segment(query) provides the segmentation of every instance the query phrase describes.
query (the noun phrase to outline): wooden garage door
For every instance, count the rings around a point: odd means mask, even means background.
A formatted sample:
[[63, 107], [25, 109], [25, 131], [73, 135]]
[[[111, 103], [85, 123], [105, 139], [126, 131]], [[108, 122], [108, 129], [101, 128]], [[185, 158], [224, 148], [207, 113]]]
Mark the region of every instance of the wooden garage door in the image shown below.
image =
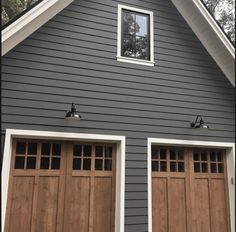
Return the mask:
[[229, 232], [230, 230], [227, 179], [226, 172], [226, 166], [225, 151], [221, 150], [205, 149], [194, 149], [152, 146], [152, 194], [153, 232]]
[[56, 141], [20, 140], [14, 140], [13, 145], [11, 168], [7, 209], [5, 232], [65, 232], [69, 231], [98, 232], [114, 232], [115, 184], [115, 145], [109, 144], [88, 144]]

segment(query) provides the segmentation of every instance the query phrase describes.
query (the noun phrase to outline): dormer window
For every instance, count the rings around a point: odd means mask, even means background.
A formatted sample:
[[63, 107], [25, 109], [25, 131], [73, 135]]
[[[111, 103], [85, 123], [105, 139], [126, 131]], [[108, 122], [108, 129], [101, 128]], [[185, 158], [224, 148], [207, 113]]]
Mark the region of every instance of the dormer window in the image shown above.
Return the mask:
[[127, 62], [146, 65], [154, 66], [154, 60], [153, 37], [153, 14], [152, 12], [135, 8], [119, 5], [118, 8], [118, 53], [117, 60], [123, 62]]

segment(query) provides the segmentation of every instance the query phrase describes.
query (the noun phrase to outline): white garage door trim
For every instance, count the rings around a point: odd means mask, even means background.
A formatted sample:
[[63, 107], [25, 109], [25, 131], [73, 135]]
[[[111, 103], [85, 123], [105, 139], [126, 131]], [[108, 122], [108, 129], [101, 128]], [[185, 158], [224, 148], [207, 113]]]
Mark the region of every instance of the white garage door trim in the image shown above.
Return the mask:
[[210, 142], [202, 141], [177, 140], [173, 139], [152, 138], [148, 138], [148, 148], [147, 146], [148, 152], [147, 150], [148, 158], [148, 232], [152, 232], [152, 177], [152, 170], [151, 161], [152, 163], [151, 154], [151, 145], [169, 145], [192, 147], [197, 147], [218, 148], [222, 148], [226, 149], [227, 165], [228, 174], [227, 172], [228, 180], [229, 196], [230, 208], [230, 215], [231, 231], [235, 231], [235, 175], [235, 143]]
[[73, 133], [53, 132], [45, 131], [23, 130], [7, 129], [5, 139], [3, 159], [2, 172], [2, 202], [1, 206], [2, 218], [2, 232], [4, 231], [7, 201], [10, 170], [11, 155], [12, 143], [12, 139], [15, 138], [43, 139], [51, 139], [67, 141], [73, 141], [80, 140], [78, 141], [97, 142], [114, 142], [117, 144], [116, 169], [116, 194], [115, 217], [115, 232], [124, 232], [124, 217], [125, 185], [125, 136], [115, 136], [111, 135], [91, 134]]

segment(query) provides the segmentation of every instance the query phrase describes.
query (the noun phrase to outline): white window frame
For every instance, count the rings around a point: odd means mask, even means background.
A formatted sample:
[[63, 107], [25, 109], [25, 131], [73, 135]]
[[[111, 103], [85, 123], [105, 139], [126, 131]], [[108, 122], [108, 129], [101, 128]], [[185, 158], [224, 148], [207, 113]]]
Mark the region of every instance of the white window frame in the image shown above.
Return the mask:
[[111, 135], [91, 134], [73, 133], [53, 132], [45, 131], [23, 130], [7, 129], [6, 131], [4, 149], [2, 169], [2, 202], [1, 206], [2, 218], [1, 216], [2, 224], [2, 232], [4, 232], [4, 227], [5, 223], [7, 202], [9, 180], [10, 174], [10, 166], [12, 154], [12, 142], [13, 138], [38, 139], [60, 140], [65, 141], [75, 141], [98, 142], [111, 142], [117, 144], [116, 169], [116, 190], [115, 217], [115, 232], [124, 232], [124, 217], [125, 195], [125, 136], [115, 136]]
[[[154, 66], [155, 62], [154, 61], [154, 29], [153, 16], [153, 12], [147, 10], [139, 9], [141, 8], [136, 8], [124, 5], [118, 4], [118, 23], [117, 42], [117, 60], [121, 62], [128, 62], [128, 63], [144, 65], [150, 66]], [[121, 55], [121, 47], [122, 25], [122, 11], [123, 9], [140, 13], [149, 15], [150, 17], [150, 60], [134, 59], [136, 58], [125, 57]]]
[[147, 140], [148, 145], [147, 150], [148, 158], [148, 232], [152, 232], [152, 167], [151, 150], [151, 146], [153, 145], [157, 145], [172, 146], [170, 145], [185, 147], [198, 147], [215, 148], [219, 148], [226, 149], [227, 165], [228, 188], [229, 197], [230, 217], [231, 231], [235, 231], [235, 143], [212, 142], [201, 141], [179, 140], [172, 139], [154, 138], [148, 138], [148, 142]]

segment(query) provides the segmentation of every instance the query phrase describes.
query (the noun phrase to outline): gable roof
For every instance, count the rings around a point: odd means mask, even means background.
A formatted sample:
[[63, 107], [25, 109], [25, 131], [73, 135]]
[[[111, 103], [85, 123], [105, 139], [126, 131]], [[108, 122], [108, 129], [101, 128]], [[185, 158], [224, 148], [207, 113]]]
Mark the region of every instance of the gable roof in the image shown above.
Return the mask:
[[234, 47], [225, 34], [213, 18], [206, 8], [202, 3], [201, 0], [171, 0], [184, 18], [202, 43], [226, 76], [235, 88], [235, 49]]
[[[235, 49], [224, 33], [205, 7], [200, 0], [171, 0], [202, 43], [226, 76], [232, 84], [235, 87]], [[2, 56], [26, 38], [67, 6], [75, 0], [44, 0], [32, 9], [10, 25], [2, 31]]]

